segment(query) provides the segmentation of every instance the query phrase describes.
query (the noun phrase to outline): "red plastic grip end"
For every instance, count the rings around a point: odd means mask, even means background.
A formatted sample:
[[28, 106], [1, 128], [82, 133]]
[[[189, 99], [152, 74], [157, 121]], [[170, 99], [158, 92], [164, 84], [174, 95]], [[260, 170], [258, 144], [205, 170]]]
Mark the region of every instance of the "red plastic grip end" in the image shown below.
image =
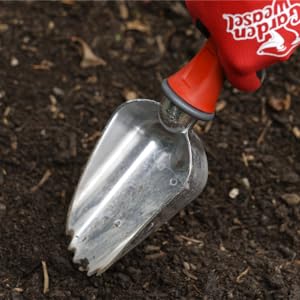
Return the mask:
[[222, 68], [219, 62], [213, 42], [210, 39], [193, 59], [181, 69], [167, 79], [168, 84], [172, 91], [184, 101], [194, 108], [202, 112], [209, 114], [214, 114], [216, 103], [223, 86], [224, 78]]

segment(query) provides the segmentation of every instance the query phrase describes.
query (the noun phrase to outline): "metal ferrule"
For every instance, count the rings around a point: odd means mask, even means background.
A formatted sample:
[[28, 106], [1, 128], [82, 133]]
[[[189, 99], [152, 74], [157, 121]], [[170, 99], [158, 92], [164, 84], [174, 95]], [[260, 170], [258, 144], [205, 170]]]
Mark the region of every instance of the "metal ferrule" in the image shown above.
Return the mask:
[[186, 113], [177, 106], [166, 97], [164, 97], [160, 103], [159, 118], [163, 126], [168, 130], [174, 132], [183, 132], [190, 129], [197, 121], [197, 120], [188, 114]]

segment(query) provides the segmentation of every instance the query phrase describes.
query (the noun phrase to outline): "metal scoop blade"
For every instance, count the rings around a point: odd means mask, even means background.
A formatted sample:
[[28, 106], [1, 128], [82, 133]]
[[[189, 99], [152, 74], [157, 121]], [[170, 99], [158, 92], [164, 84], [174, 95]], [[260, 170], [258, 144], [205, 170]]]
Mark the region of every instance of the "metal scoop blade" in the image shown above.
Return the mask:
[[205, 152], [201, 141], [192, 130], [192, 125], [179, 130], [166, 127], [160, 116], [163, 109], [175, 112], [180, 118], [180, 110], [170, 103], [161, 104], [151, 100], [135, 100], [121, 105], [111, 118], [88, 163], [79, 184], [69, 209], [67, 221], [67, 232], [72, 238], [69, 248], [74, 251], [74, 262], [83, 264], [89, 275], [96, 273], [100, 274], [144, 239], [154, 230], [167, 221], [188, 203], [197, 197], [205, 186], [207, 178], [207, 161]]

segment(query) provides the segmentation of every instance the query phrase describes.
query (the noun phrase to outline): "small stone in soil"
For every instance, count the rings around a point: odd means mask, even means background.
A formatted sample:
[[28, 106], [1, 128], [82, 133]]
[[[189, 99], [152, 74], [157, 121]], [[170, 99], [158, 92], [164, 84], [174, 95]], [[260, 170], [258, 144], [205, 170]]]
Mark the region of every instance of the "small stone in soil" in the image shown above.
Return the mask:
[[137, 93], [133, 91], [125, 89], [122, 94], [123, 94], [124, 98], [128, 101], [129, 100], [136, 99], [137, 97]]
[[55, 27], [55, 23], [53, 21], [49, 21], [48, 25], [48, 29], [51, 30], [53, 30]]
[[53, 87], [53, 93], [57, 96], [64, 96], [64, 91], [61, 89], [57, 87]]
[[292, 194], [285, 194], [280, 197], [287, 203], [287, 204], [291, 206], [295, 206], [299, 204], [300, 202], [300, 196], [294, 193], [290, 193]]
[[294, 135], [296, 138], [300, 139], [300, 129], [297, 127], [293, 127], [292, 131]]
[[12, 57], [10, 62], [11, 66], [15, 67], [19, 65], [19, 62], [17, 58], [16, 57]]
[[189, 263], [188, 263], [184, 261], [183, 264], [184, 268], [188, 271], [190, 270], [190, 266]]
[[236, 199], [238, 197], [239, 193], [239, 189], [235, 188], [233, 188], [229, 193], [229, 197], [232, 199]]

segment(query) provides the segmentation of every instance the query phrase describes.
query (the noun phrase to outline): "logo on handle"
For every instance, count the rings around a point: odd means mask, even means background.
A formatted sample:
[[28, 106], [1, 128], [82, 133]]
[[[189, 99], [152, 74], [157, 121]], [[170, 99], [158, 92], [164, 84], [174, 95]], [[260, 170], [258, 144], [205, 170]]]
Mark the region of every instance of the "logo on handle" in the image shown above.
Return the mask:
[[223, 19], [225, 19], [227, 23], [227, 27], [226, 31], [231, 34], [235, 40], [240, 41], [255, 39], [260, 43], [261, 43], [257, 51], [257, 55], [264, 56], [285, 57], [300, 44], [300, 35], [295, 29], [295, 27], [300, 25], [300, 3], [292, 4], [290, 0], [286, 0], [282, 1], [278, 0], [274, 0], [272, 5], [268, 5], [263, 8], [241, 14], [223, 14]]

